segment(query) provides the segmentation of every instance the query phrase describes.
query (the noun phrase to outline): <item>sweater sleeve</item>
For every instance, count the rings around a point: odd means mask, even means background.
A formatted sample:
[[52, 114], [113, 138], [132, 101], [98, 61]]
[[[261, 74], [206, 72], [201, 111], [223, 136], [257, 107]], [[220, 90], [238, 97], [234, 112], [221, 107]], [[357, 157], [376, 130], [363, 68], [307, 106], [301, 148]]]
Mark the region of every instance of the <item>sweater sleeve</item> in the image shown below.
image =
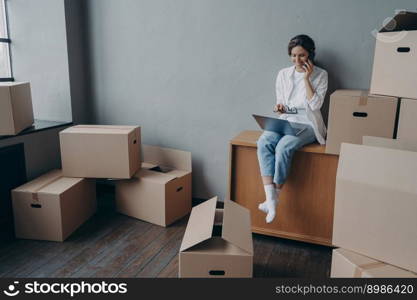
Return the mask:
[[324, 70], [317, 80], [317, 83], [315, 87], [315, 91], [311, 100], [306, 99], [308, 105], [309, 105], [310, 109], [314, 111], [316, 110], [320, 110], [323, 104], [325, 96], [327, 91], [328, 85], [328, 73]]
[[282, 71], [283, 70], [279, 71], [276, 80], [276, 85], [275, 83], [276, 93], [276, 104], [284, 104], [283, 84], [282, 76]]

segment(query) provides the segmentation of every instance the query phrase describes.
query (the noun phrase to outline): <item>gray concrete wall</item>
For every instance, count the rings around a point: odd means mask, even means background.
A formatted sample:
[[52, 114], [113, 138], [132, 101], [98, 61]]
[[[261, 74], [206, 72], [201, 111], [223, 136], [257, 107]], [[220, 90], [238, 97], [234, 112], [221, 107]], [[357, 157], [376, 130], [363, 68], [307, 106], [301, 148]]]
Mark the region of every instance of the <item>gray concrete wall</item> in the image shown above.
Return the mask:
[[[370, 81], [374, 43], [373, 30], [380, 27], [384, 19], [393, 15], [395, 9], [417, 9], [416, 0], [373, 0], [357, 1], [335, 0], [149, 0], [88, 0], [88, 13], [90, 49], [89, 64], [91, 68], [91, 95], [93, 117], [92, 121], [104, 124], [138, 124], [142, 126], [143, 142], [192, 151], [193, 155], [193, 196], [203, 198], [215, 195], [224, 196], [226, 191], [228, 159], [228, 140], [244, 129], [258, 129], [250, 114], [257, 112], [270, 112], [275, 101], [274, 84], [277, 70], [290, 65], [286, 49], [289, 39], [299, 33], [310, 34], [317, 43], [317, 63], [329, 71], [330, 79], [330, 93], [337, 88], [368, 89]], [[327, 118], [327, 103], [323, 111]]]
[[58, 121], [72, 121], [70, 86], [69, 78], [68, 55], [64, 4], [64, 0], [38, 0], [34, 1], [22, 0], [7, 1], [10, 31], [13, 74], [16, 81], [30, 81], [31, 85], [34, 115], [38, 119]]

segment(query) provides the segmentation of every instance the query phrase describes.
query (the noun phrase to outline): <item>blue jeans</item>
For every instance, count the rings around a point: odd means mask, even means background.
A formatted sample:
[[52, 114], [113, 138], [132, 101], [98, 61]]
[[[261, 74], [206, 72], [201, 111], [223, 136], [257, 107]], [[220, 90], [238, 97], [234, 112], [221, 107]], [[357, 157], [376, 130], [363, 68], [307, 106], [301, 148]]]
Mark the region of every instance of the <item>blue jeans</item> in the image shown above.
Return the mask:
[[273, 177], [273, 182], [277, 184], [283, 184], [286, 180], [288, 176], [293, 155], [294, 155], [295, 151], [308, 144], [312, 143], [316, 140], [313, 128], [310, 126], [298, 136], [282, 135], [277, 133], [265, 130], [257, 142], [257, 153], [261, 174], [263, 176], [269, 176]]

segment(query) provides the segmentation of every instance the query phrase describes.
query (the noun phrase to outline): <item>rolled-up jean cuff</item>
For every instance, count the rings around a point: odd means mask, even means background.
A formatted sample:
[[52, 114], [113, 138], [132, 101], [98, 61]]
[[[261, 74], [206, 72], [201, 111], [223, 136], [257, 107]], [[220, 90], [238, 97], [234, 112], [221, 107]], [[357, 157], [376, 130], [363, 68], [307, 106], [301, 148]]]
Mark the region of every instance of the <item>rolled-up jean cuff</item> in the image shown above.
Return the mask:
[[272, 177], [275, 175], [269, 174], [266, 175], [261, 173], [261, 176], [264, 177]]

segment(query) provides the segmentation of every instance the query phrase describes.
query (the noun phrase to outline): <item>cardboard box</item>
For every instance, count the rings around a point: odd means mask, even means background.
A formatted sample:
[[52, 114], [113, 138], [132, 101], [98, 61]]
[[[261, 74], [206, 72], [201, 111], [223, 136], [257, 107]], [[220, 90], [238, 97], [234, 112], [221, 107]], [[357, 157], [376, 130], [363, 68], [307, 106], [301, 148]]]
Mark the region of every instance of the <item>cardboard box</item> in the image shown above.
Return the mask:
[[339, 159], [336, 181], [336, 186], [333, 231], [333, 245], [338, 246], [417, 273], [417, 190], [416, 185], [417, 163], [417, 153], [415, 152], [370, 146], [349, 144], [343, 143]]
[[78, 125], [66, 129], [60, 132], [61, 159], [63, 172], [64, 176], [86, 178], [109, 178], [122, 179], [131, 178], [140, 166], [140, 152], [141, 136], [140, 127], [134, 126], [85, 125]]
[[417, 152], [417, 140], [414, 141], [408, 140], [391, 139], [385, 138], [376, 137], [364, 136], [363, 139], [363, 145], [365, 145], [377, 147], [382, 147], [394, 149], [412, 151]]
[[116, 182], [116, 207], [119, 212], [142, 220], [162, 226], [167, 226], [179, 219], [190, 213], [192, 204], [192, 164], [191, 153], [178, 150], [147, 145], [143, 145], [142, 149], [144, 162], [141, 169], [135, 174], [131, 180], [121, 180]]
[[[417, 100], [404, 98], [401, 101], [398, 126], [397, 133], [397, 139], [417, 142]], [[416, 87], [417, 89], [417, 84]]]
[[369, 95], [367, 91], [357, 90], [337, 90], [330, 96], [330, 108], [326, 147], [326, 153], [335, 154], [339, 154], [340, 150], [340, 146], [342, 142], [361, 144], [363, 135], [393, 138], [395, 123], [398, 99], [393, 97], [389, 97]]
[[216, 209], [217, 196], [193, 208], [188, 222], [180, 249], [179, 258], [179, 277], [219, 278], [242, 277], [252, 277], [253, 267], [253, 245], [251, 229], [250, 213], [249, 210], [229, 200], [224, 200], [224, 209]]
[[96, 192], [95, 181], [81, 178], [73, 178], [63, 177], [61, 170], [53, 170], [13, 190], [12, 191], [12, 199], [16, 238], [56, 241], [63, 241], [82, 224], [92, 216], [96, 210]]
[[15, 135], [19, 133], [23, 130], [33, 125], [34, 121], [32, 102], [31, 96], [30, 83], [28, 82], [4, 82], [0, 84], [0, 135]]
[[346, 249], [339, 248], [333, 250], [332, 256], [331, 273], [330, 277], [333, 278], [417, 278], [417, 274], [367, 257]]
[[373, 94], [387, 95], [408, 98], [417, 98], [417, 12], [399, 12], [390, 23], [389, 23], [376, 34], [376, 40], [373, 67], [370, 91]]

